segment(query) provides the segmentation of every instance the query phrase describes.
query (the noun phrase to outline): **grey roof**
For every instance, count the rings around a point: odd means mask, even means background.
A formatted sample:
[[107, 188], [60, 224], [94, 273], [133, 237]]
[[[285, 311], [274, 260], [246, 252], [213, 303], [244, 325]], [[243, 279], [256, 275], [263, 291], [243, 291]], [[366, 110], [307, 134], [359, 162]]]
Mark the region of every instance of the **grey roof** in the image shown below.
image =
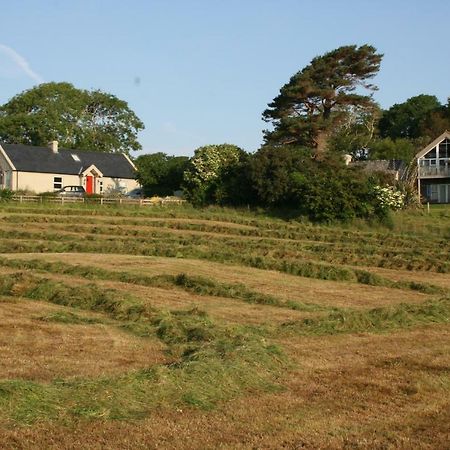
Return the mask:
[[[135, 179], [135, 171], [133, 166], [124, 154], [120, 153], [107, 153], [67, 149], [60, 148], [56, 154], [48, 147], [31, 146], [19, 144], [8, 144], [0, 143], [0, 144], [15, 167], [19, 171], [46, 173], [71, 174], [78, 174], [92, 165], [95, 165], [102, 173], [105, 177]], [[75, 160], [71, 155], [76, 155], [80, 161]]]
[[406, 164], [401, 160], [367, 160], [363, 161], [355, 161], [352, 165], [361, 167], [365, 170], [369, 172], [373, 172], [380, 171], [384, 172], [395, 171], [401, 171], [406, 168]]

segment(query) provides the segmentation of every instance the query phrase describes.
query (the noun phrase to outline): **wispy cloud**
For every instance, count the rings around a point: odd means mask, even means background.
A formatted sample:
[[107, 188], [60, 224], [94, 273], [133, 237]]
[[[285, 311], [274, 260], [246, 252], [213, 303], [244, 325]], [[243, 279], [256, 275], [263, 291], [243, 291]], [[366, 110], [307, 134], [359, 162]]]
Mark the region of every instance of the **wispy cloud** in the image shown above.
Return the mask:
[[4, 54], [11, 59], [12, 62], [23, 72], [30, 78], [37, 83], [43, 83], [44, 81], [42, 77], [34, 71], [32, 69], [26, 59], [9, 46], [0, 43], [0, 52]]

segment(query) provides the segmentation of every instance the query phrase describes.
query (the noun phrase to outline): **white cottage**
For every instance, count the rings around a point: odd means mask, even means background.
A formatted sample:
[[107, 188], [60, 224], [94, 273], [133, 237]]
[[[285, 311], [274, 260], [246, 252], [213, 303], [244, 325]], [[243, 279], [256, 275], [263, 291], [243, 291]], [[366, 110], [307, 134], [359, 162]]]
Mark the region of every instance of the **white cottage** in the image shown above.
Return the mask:
[[100, 194], [115, 191], [127, 192], [139, 186], [135, 178], [136, 167], [126, 154], [119, 153], [107, 153], [66, 149], [59, 149], [57, 141], [52, 141], [48, 147], [31, 146], [19, 144], [10, 144], [0, 143], [0, 188], [7, 188], [14, 191], [21, 190], [30, 190], [38, 193], [58, 190], [67, 185], [83, 186], [88, 194]]
[[433, 203], [450, 203], [450, 132], [446, 131], [442, 134], [416, 155], [418, 166], [418, 189], [421, 196], [424, 200]]

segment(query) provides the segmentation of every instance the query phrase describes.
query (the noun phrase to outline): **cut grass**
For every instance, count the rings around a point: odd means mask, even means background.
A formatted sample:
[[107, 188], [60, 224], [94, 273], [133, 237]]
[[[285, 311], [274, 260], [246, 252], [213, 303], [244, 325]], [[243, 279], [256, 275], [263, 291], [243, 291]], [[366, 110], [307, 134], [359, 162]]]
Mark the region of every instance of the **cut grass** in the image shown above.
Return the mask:
[[115, 322], [100, 314], [96, 314], [86, 311], [74, 311], [69, 308], [38, 301], [25, 300], [14, 297], [16, 302], [3, 302], [0, 306], [0, 352], [1, 356], [0, 379], [15, 379], [49, 383], [55, 379], [68, 379], [76, 377], [89, 378], [115, 375], [167, 362], [169, 358], [164, 354], [165, 344], [155, 337], [142, 339], [120, 329], [121, 323]]
[[[121, 320], [124, 327], [131, 331], [158, 337], [168, 348], [168, 352], [174, 362], [167, 366], [153, 366], [145, 370], [113, 378], [102, 378], [95, 380], [75, 380], [68, 382], [55, 381], [47, 385], [16, 380], [0, 382], [0, 409], [5, 417], [21, 423], [31, 423], [37, 419], [64, 420], [73, 416], [96, 418], [130, 418], [141, 417], [158, 406], [185, 404], [202, 408], [211, 408], [219, 401], [233, 397], [243, 390], [272, 388], [275, 374], [281, 367], [281, 353], [279, 349], [248, 329], [215, 324], [204, 312], [197, 309], [173, 312], [150, 309], [130, 297], [118, 298], [117, 292], [101, 289], [95, 285], [79, 286], [76, 290], [62, 283], [22, 273], [15, 274], [0, 278], [0, 290], [2, 294], [49, 301], [57, 304], [105, 313], [116, 320]], [[73, 315], [63, 315], [63, 320], [75, 320]], [[57, 315], [55, 319], [60, 320], [62, 315]]]
[[330, 313], [327, 317], [306, 319], [298, 322], [293, 322], [282, 325], [281, 330], [288, 333], [294, 333], [300, 335], [329, 335], [345, 333], [377, 333], [392, 330], [428, 324], [446, 323], [450, 323], [450, 298], [446, 297], [441, 299], [429, 300], [421, 304], [401, 304], [385, 308], [376, 308], [364, 311], [357, 311], [343, 310]]
[[175, 275], [165, 275], [147, 276], [128, 272], [110, 271], [89, 266], [71, 265], [44, 261], [36, 259], [30, 260], [4, 258], [0, 263], [4, 267], [20, 269], [37, 270], [48, 272], [79, 276], [91, 279], [114, 280], [126, 283], [163, 288], [170, 288], [177, 287], [197, 295], [206, 296], [214, 296], [241, 300], [248, 303], [275, 306], [300, 311], [320, 311], [329, 310], [329, 308], [311, 303], [301, 303], [291, 300], [282, 300], [272, 295], [264, 294], [250, 290], [240, 283], [221, 283], [205, 277], [187, 275], [183, 273]]
[[[93, 448], [106, 447], [135, 448], [191, 446], [195, 448], [348, 448], [445, 448], [448, 417], [448, 287], [443, 273], [448, 272], [448, 216], [425, 217], [405, 214], [408, 223], [389, 231], [360, 224], [342, 227], [315, 226], [229, 210], [145, 210], [70, 206], [66, 208], [0, 207], [0, 214], [10, 223], [1, 227], [0, 249], [17, 251], [69, 251], [67, 272], [61, 260], [44, 267], [35, 262], [26, 268], [21, 260], [3, 263], [0, 289], [9, 295], [0, 305], [0, 313], [10, 311], [5, 337], [10, 337], [11, 368], [23, 366], [13, 358], [13, 342], [19, 348], [21, 334], [36, 338], [28, 350], [52, 353], [39, 345], [46, 332], [58, 347], [57, 334], [93, 338], [99, 330], [143, 343], [156, 341], [167, 350], [166, 364], [152, 360], [142, 366], [115, 359], [121, 370], [85, 372], [74, 378], [16, 379], [11, 375], [0, 383], [0, 416], [2, 443], [6, 448]], [[184, 303], [201, 302], [210, 310], [225, 304], [237, 316], [259, 311], [251, 326], [229, 325], [231, 314], [216, 320], [198, 308], [186, 308]], [[39, 303], [42, 309], [26, 322], [20, 311]], [[98, 343], [80, 339], [80, 347], [93, 354]], [[153, 255], [167, 258], [142, 258], [126, 262], [127, 255]], [[376, 271], [375, 267], [403, 268], [401, 277], [394, 269]], [[40, 298], [58, 305], [40, 303], [24, 298]], [[427, 226], [416, 232], [410, 227], [420, 222]], [[169, 312], [165, 306], [171, 304], [185, 309]], [[57, 255], [44, 255], [40, 260], [59, 259]], [[125, 329], [143, 338], [120, 332], [118, 327]], [[11, 269], [27, 270], [20, 274], [9, 273]], [[112, 345], [109, 351], [121, 354], [121, 350]], [[96, 260], [85, 252], [99, 252]], [[313, 309], [318, 313], [288, 311]], [[284, 326], [279, 326], [279, 317], [286, 317]], [[82, 267], [74, 268], [74, 261], [81, 261]], [[274, 344], [282, 344], [283, 354]]]

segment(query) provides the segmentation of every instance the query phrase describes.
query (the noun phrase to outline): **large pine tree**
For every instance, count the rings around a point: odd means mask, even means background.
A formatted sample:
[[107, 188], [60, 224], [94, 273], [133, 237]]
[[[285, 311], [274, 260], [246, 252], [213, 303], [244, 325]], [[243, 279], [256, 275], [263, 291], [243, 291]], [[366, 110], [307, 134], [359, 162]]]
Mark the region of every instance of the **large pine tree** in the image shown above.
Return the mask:
[[368, 81], [377, 74], [382, 57], [373, 46], [367, 45], [358, 46], [352, 45], [341, 47], [325, 54], [314, 58], [309, 65], [291, 77], [290, 81], [281, 88], [280, 93], [268, 106], [263, 115], [264, 120], [272, 123], [275, 128], [271, 131], [265, 131], [265, 142], [271, 144], [295, 144], [314, 148], [316, 153], [320, 154], [325, 150], [329, 137], [344, 120], [351, 111], [357, 108], [373, 107], [372, 93], [365, 95], [358, 91], [358, 87], [371, 91], [378, 89]]

